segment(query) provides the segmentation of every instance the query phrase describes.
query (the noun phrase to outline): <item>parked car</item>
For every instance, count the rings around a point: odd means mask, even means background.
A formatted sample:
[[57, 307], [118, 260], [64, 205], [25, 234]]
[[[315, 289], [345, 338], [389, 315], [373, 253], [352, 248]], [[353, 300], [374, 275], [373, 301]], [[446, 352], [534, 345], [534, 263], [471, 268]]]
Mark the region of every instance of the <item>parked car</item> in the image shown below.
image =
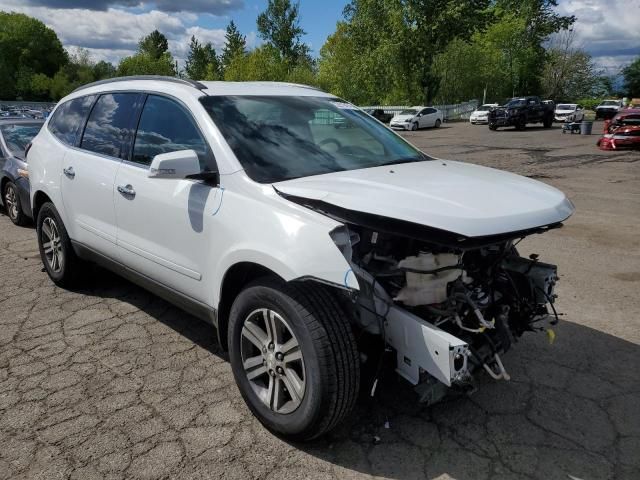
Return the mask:
[[[431, 158], [357, 108], [332, 95], [308, 86], [261, 82], [203, 82], [161, 77], [122, 78], [88, 84], [62, 99], [34, 141], [28, 155], [32, 202], [41, 259], [52, 282], [63, 287], [72, 283], [87, 260], [113, 270], [216, 326], [221, 347], [227, 348], [236, 383], [249, 408], [266, 427], [286, 437], [307, 441], [334, 428], [353, 408], [360, 389], [361, 368], [372, 373], [370, 392], [385, 349], [393, 352], [397, 373], [420, 390], [422, 400], [436, 401], [448, 388], [469, 389], [474, 373], [485, 372], [497, 380], [510, 378], [500, 357], [523, 332], [541, 330], [550, 320], [558, 267], [519, 255], [515, 245], [519, 239], [559, 227], [575, 210], [563, 193], [539, 181], [472, 164]], [[340, 130], [318, 120], [320, 111], [346, 117], [352, 127]]]
[[394, 114], [384, 113], [386, 112], [382, 109], [366, 109], [365, 112], [377, 119], [383, 123], [389, 123], [392, 118], [393, 118]]
[[500, 127], [507, 126], [513, 126], [517, 129], [521, 130], [525, 129], [527, 124], [534, 123], [542, 123], [546, 129], [552, 126], [554, 115], [554, 104], [550, 101], [541, 101], [539, 97], [535, 96], [511, 98], [504, 106], [492, 109], [489, 113], [488, 117], [490, 130], [496, 130]]
[[475, 125], [476, 124], [484, 124], [488, 123], [488, 114], [491, 109], [498, 107], [498, 104], [483, 104], [471, 113], [470, 118], [470, 123]]
[[640, 109], [625, 109], [621, 111], [610, 120], [605, 121], [604, 133], [602, 137], [598, 140], [597, 145], [603, 150], [634, 149], [640, 148]]
[[555, 122], [565, 122], [570, 115], [574, 115], [577, 111], [582, 111], [582, 106], [575, 104], [559, 104], [555, 107], [554, 118]]
[[390, 127], [393, 129], [412, 130], [417, 130], [421, 128], [430, 127], [439, 128], [444, 120], [443, 112], [433, 107], [419, 107], [419, 106], [404, 110], [394, 116], [390, 122]]
[[607, 119], [611, 118], [616, 115], [623, 105], [621, 100], [611, 99], [603, 100], [595, 109], [596, 115], [596, 119], [602, 118], [603, 119]]
[[36, 120], [15, 119], [1, 118], [0, 123], [0, 186], [1, 200], [11, 221], [17, 225], [25, 225], [31, 218], [30, 193], [29, 178], [25, 152], [26, 148], [39, 131], [44, 122]]

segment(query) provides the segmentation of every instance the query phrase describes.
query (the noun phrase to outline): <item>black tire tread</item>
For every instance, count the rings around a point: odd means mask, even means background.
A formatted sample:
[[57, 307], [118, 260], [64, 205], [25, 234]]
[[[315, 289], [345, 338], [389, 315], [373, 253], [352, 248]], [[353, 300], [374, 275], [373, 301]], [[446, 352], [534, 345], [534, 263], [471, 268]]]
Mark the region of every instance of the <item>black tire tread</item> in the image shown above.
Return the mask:
[[40, 229], [42, 222], [39, 220], [50, 212], [55, 218], [59, 233], [65, 248], [65, 267], [63, 276], [59, 279], [55, 279], [50, 275], [51, 280], [58, 286], [64, 288], [74, 287], [78, 282], [80, 278], [82, 269], [82, 262], [76, 255], [66, 228], [58, 212], [53, 203], [48, 202], [43, 204], [39, 211], [36, 223], [36, 227], [38, 239], [38, 244], [43, 264], [48, 273], [48, 267], [44, 255], [40, 239], [41, 235]]
[[322, 377], [322, 383], [328, 387], [326, 404], [316, 423], [311, 425], [303, 432], [290, 438], [302, 441], [309, 441], [326, 433], [332, 429], [351, 413], [358, 397], [360, 386], [360, 361], [356, 342], [345, 311], [327, 287], [312, 282], [284, 282], [278, 279], [266, 277], [255, 281], [246, 287], [260, 286], [274, 289], [289, 297], [294, 308], [307, 327], [313, 342], [317, 347], [317, 354], [321, 367], [319, 372]]

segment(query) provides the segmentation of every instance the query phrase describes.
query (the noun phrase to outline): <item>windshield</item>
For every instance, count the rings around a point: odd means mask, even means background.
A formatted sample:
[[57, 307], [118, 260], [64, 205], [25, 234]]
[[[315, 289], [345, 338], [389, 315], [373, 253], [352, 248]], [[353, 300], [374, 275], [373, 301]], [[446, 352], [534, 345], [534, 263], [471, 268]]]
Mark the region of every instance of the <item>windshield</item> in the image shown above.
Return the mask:
[[477, 108], [477, 111], [490, 111], [493, 106], [488, 105], [484, 105]]
[[10, 152], [17, 157], [24, 158], [24, 152], [27, 145], [37, 134], [41, 127], [42, 123], [27, 123], [23, 124], [10, 124], [0, 125], [0, 131]]
[[430, 159], [370, 116], [354, 107], [335, 98], [318, 97], [270, 96], [208, 96], [200, 100], [251, 179], [261, 183], [271, 183], [300, 177], [400, 163], [423, 161]]
[[418, 110], [416, 109], [407, 109], [400, 112], [399, 115], [416, 115], [418, 112]]
[[577, 105], [573, 104], [560, 104], [555, 108], [558, 110], [575, 110]]
[[514, 107], [518, 107], [526, 105], [526, 100], [524, 99], [511, 99], [511, 100], [507, 102], [506, 107], [512, 108]]
[[615, 105], [615, 106], [619, 105], [619, 102], [614, 100], [604, 100], [601, 105], [610, 106]]

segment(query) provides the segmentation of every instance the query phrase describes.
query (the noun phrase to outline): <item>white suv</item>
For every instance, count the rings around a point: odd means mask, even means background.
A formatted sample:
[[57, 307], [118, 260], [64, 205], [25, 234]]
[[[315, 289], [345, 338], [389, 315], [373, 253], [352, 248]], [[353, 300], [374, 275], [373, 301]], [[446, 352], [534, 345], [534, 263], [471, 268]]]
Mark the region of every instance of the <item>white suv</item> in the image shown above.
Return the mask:
[[82, 87], [61, 101], [33, 142], [28, 154], [32, 204], [41, 256], [48, 275], [59, 286], [69, 285], [87, 261], [102, 264], [216, 326], [220, 343], [227, 348], [238, 387], [251, 410], [269, 429], [294, 439], [311, 439], [329, 430], [350, 413], [359, 391], [361, 375], [367, 392], [374, 391], [384, 350], [393, 351], [396, 372], [416, 387], [423, 401], [435, 402], [451, 388], [465, 391], [472, 385], [474, 371], [485, 371], [497, 380], [509, 378], [500, 356], [524, 331], [541, 329], [555, 300], [556, 267], [517, 254], [515, 240], [557, 227], [574, 212], [571, 202], [558, 190], [533, 180], [479, 166], [430, 158], [355, 106], [314, 88], [292, 84], [196, 82], [162, 77], [137, 77], [108, 80]]

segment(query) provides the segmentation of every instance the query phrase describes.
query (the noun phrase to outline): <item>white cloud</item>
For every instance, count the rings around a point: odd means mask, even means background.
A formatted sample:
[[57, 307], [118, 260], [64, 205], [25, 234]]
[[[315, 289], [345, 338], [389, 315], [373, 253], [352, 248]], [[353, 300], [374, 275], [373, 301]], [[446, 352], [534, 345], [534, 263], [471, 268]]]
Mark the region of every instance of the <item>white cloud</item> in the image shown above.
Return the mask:
[[591, 54], [598, 65], [614, 73], [640, 54], [640, 0], [562, 0], [557, 9], [559, 13], [567, 15], [575, 15], [577, 19], [574, 28], [577, 44]]
[[141, 38], [156, 29], [163, 33], [168, 38], [170, 51], [181, 65], [185, 60], [191, 35], [195, 35], [202, 43], [211, 42], [218, 51], [224, 43], [224, 29], [210, 29], [191, 25], [197, 21], [198, 16], [192, 13], [182, 12], [175, 14], [155, 10], [141, 13], [112, 8], [105, 10], [71, 9], [55, 9], [44, 7], [34, 7], [15, 3], [7, 9], [27, 14], [39, 19], [55, 31], [65, 47], [70, 48], [79, 47], [87, 49], [95, 60], [105, 60], [116, 63], [123, 57], [134, 53]]

